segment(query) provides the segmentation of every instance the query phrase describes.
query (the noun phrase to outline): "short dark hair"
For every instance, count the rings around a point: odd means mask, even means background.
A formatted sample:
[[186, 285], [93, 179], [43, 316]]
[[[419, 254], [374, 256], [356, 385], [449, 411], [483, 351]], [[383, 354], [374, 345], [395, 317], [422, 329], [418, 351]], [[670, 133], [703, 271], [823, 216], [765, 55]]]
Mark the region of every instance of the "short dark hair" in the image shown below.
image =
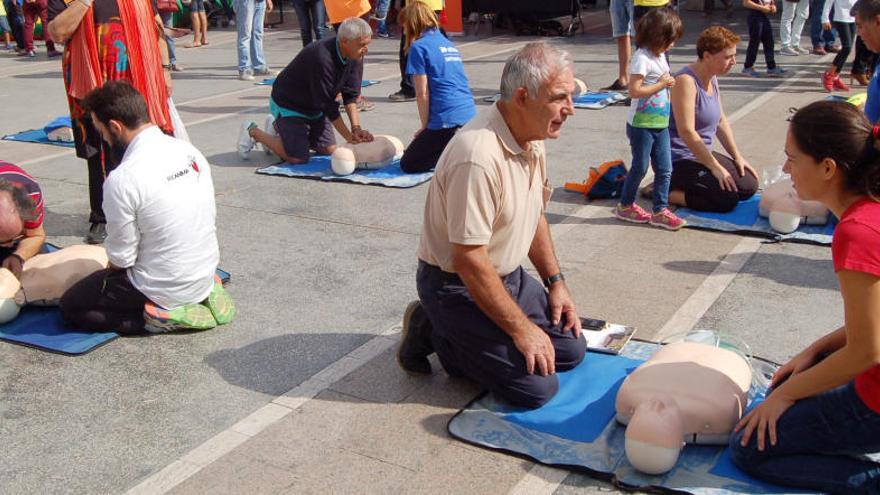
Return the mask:
[[112, 120], [116, 120], [127, 128], [133, 129], [150, 122], [149, 115], [144, 97], [132, 86], [128, 83], [123, 81], [111, 81], [87, 94], [83, 102], [86, 110], [94, 114], [101, 123], [106, 125]]
[[818, 101], [801, 108], [791, 119], [790, 131], [798, 149], [818, 162], [828, 158], [833, 159], [844, 175], [847, 189], [858, 194], [865, 194], [876, 200], [880, 197], [880, 141], [875, 135], [875, 130], [863, 112], [850, 103], [829, 101]]
[[656, 53], [664, 50], [683, 36], [683, 26], [680, 18], [671, 8], [654, 8], [645, 14], [638, 22], [636, 26], [636, 45]]
[[880, 0], [857, 0], [850, 10], [850, 15], [851, 15], [860, 19], [867, 20], [880, 15]]
[[8, 192], [19, 216], [23, 222], [32, 222], [37, 220], [38, 216], [35, 211], [36, 206], [33, 200], [25, 189], [5, 179], [0, 178], [0, 192]]

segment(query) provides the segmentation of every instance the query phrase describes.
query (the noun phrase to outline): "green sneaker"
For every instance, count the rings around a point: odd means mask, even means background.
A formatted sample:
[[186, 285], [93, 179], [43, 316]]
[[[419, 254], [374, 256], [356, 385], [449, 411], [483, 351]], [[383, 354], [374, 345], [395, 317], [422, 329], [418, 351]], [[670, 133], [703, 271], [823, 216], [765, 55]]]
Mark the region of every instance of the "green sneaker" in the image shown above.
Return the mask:
[[213, 328], [218, 325], [208, 306], [200, 304], [191, 304], [179, 307], [170, 311], [164, 309], [150, 302], [146, 302], [144, 310], [145, 330], [151, 333], [163, 333], [181, 330], [203, 330]]
[[224, 325], [231, 322], [236, 314], [236, 309], [233, 300], [223, 286], [218, 277], [215, 276], [215, 283], [211, 292], [208, 297], [203, 303], [211, 312], [218, 325]]

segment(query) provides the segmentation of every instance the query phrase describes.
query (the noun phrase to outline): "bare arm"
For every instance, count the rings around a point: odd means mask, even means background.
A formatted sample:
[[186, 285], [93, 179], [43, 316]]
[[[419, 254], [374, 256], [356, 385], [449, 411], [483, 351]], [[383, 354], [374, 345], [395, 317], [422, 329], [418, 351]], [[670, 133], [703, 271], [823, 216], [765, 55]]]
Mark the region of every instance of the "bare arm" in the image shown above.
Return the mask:
[[421, 123], [421, 129], [426, 129], [429, 119], [429, 99], [427, 75], [413, 75], [413, 83], [416, 94], [416, 100]]
[[527, 371], [532, 374], [536, 369], [542, 375], [555, 373], [555, 351], [547, 334], [530, 321], [506, 290], [489, 257], [486, 246], [453, 244], [452, 249], [454, 268], [482, 312], [513, 340], [518, 350], [525, 356]]
[[[549, 225], [543, 215], [539, 221], [528, 255], [530, 260], [538, 272], [541, 279], [546, 279], [561, 272], [552, 241]], [[554, 325], [558, 323], [564, 314], [565, 320], [564, 330], [571, 330], [576, 338], [580, 335], [581, 325], [573, 299], [564, 280], [560, 280], [550, 284], [548, 300], [551, 311], [551, 321]]]
[[727, 151], [731, 158], [736, 162], [742, 161], [743, 158], [738, 149], [732, 129], [730, 126], [723, 109], [723, 105], [721, 105], [721, 117], [717, 128], [716, 135], [723, 148]]
[[64, 11], [60, 13], [48, 24], [47, 29], [50, 36], [54, 41], [64, 43], [68, 41], [79, 26], [83, 18], [87, 12], [93, 0], [79, 0], [70, 3]]
[[41, 225], [35, 229], [25, 229], [24, 236], [19, 242], [14, 253], [22, 258], [22, 260], [27, 260], [34, 256], [39, 252], [45, 241], [46, 235], [44, 227]]
[[[643, 85], [645, 76], [640, 74], [630, 74], [630, 79], [628, 85], [628, 89], [630, 97], [635, 98], [646, 98], [660, 91], [670, 85], [666, 78], [660, 78], [656, 83], [649, 85]], [[666, 77], [670, 77], [667, 74]]]
[[762, 12], [767, 13], [771, 12], [769, 6], [764, 6], [753, 0], [743, 0], [742, 4], [745, 8]]

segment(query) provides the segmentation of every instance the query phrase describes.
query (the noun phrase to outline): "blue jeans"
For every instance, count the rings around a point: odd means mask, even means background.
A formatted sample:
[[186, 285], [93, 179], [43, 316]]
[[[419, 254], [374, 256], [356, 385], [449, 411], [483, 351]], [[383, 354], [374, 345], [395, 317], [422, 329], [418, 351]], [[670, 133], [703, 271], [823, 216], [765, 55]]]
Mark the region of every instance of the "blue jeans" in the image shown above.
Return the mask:
[[729, 444], [733, 461], [740, 469], [753, 476], [772, 483], [835, 493], [880, 493], [880, 464], [857, 455], [880, 452], [880, 415], [867, 407], [857, 395], [853, 382], [836, 389], [798, 401], [777, 420], [777, 444], [771, 447], [768, 441], [763, 452], [758, 452], [754, 435], [746, 447], [740, 446], [741, 434], [733, 434]]
[[293, 0], [293, 3], [300, 27], [302, 45], [305, 47], [313, 41], [317, 41], [323, 39], [325, 31], [325, 9], [323, 0]]
[[[828, 47], [833, 46], [834, 42], [837, 37], [837, 33], [835, 29], [824, 31], [822, 28], [823, 19], [822, 18], [822, 10], [826, 1], [834, 1], [832, 0], [810, 0], [810, 30], [811, 40], [814, 47], [819, 46], [823, 46]], [[823, 21], [832, 22], [826, 19]], [[831, 15], [833, 18], [833, 8]]]
[[657, 213], [668, 207], [668, 195], [672, 172], [672, 165], [669, 128], [657, 129], [637, 128], [627, 124], [626, 132], [630, 142], [632, 153], [632, 162], [622, 191], [620, 205], [628, 206], [634, 203], [640, 183], [644, 177], [650, 162], [655, 174], [653, 196], [653, 212]]
[[238, 69], [240, 73], [247, 71], [267, 71], [267, 65], [264, 57], [262, 44], [263, 38], [263, 25], [266, 7], [266, 0], [235, 0], [233, 6], [236, 16], [238, 63]]
[[377, 32], [383, 34], [388, 34], [387, 29], [387, 16], [390, 6], [391, 0], [378, 0], [376, 4], [374, 16], [377, 20]]
[[[165, 37], [168, 48], [169, 56], [169, 62], [172, 66], [176, 65], [176, 60], [174, 39], [171, 37], [166, 35]], [[160, 12], [160, 16], [162, 20], [164, 26], [168, 28], [173, 28], [173, 13], [169, 12]]]

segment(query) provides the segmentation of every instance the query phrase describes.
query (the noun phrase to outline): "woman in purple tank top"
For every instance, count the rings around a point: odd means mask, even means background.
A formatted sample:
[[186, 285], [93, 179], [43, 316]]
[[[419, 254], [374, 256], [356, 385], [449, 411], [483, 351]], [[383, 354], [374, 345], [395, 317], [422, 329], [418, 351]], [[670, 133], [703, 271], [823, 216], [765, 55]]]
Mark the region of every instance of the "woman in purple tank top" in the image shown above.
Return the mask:
[[[697, 41], [697, 60], [676, 74], [676, 83], [671, 92], [672, 113], [670, 121], [670, 132], [673, 169], [669, 194], [669, 203], [703, 211], [726, 212], [734, 209], [738, 201], [750, 198], [758, 189], [758, 174], [739, 152], [732, 130], [723, 111], [716, 77], [727, 73], [735, 66], [736, 45], [741, 38], [723, 26], [713, 26], [703, 31]], [[729, 156], [712, 151], [712, 144], [716, 137]]]

